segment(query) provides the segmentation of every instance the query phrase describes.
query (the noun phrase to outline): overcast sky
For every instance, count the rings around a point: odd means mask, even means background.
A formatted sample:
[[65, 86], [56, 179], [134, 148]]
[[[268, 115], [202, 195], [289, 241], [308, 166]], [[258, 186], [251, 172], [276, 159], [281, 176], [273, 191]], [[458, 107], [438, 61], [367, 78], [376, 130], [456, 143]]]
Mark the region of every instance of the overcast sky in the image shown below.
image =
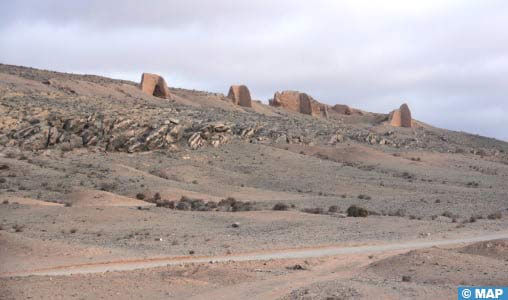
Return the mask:
[[162, 74], [170, 86], [226, 93], [231, 84], [242, 83], [248, 86], [254, 98], [267, 102], [275, 91], [291, 89], [306, 92], [322, 102], [330, 104], [339, 103], [370, 111], [387, 113], [404, 102], [408, 103], [415, 118], [435, 126], [481, 134], [508, 141], [508, 0], [461, 1], [353, 0], [349, 1], [299, 0], [214, 0], [206, 1], [188, 0], [100, 1], [60, 0], [7, 1], [0, 0], [0, 62], [61, 71], [98, 74], [137, 81], [143, 71]]

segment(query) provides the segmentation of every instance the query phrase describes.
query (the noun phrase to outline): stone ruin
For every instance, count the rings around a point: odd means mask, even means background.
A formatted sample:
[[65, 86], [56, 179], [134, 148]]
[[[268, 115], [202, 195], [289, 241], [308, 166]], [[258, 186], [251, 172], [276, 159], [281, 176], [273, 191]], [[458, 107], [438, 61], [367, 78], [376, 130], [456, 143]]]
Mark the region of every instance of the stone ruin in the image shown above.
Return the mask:
[[229, 90], [228, 97], [229, 98], [231, 99], [234, 104], [245, 107], [252, 107], [252, 102], [250, 92], [248, 88], [244, 85], [232, 85]]
[[281, 107], [287, 110], [304, 114], [315, 116], [320, 116], [327, 117], [328, 115], [327, 107], [325, 105], [321, 104], [306, 93], [301, 93], [297, 91], [283, 91], [281, 92], [275, 92], [273, 99], [269, 99], [269, 105], [275, 107]]
[[156, 74], [144, 73], [143, 72], [141, 82], [141, 90], [147, 94], [157, 97], [165, 99], [170, 99], [171, 97], [169, 89], [163, 77]]
[[390, 113], [389, 118], [389, 123], [391, 126], [398, 127], [408, 127], [408, 128], [412, 127], [412, 121], [411, 112], [407, 104], [403, 103], [400, 107], [400, 108], [395, 110]]
[[352, 111], [350, 107], [346, 105], [338, 104], [334, 105], [331, 109], [340, 114], [348, 115], [351, 115], [352, 113]]

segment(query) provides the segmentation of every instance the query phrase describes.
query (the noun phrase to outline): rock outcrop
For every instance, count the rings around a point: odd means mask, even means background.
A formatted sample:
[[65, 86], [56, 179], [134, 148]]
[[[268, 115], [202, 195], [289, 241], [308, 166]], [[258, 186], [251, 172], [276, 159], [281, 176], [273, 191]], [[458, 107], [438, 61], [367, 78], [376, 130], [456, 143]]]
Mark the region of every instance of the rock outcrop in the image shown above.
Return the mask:
[[412, 121], [411, 112], [407, 104], [403, 103], [400, 107], [400, 108], [395, 110], [390, 113], [389, 119], [389, 123], [391, 126], [398, 127], [412, 127]]
[[166, 99], [170, 99], [171, 97], [169, 89], [163, 77], [156, 74], [144, 73], [143, 72], [141, 82], [141, 87], [142, 91], [150, 95], [161, 98]]
[[248, 88], [244, 85], [234, 85], [229, 88], [228, 98], [230, 98], [234, 104], [245, 107], [252, 107], [252, 102], [250, 92]]
[[281, 92], [276, 92], [273, 99], [269, 100], [269, 105], [275, 107], [281, 107], [287, 110], [300, 113], [314, 116], [318, 116], [326, 114], [325, 110], [322, 108], [324, 105], [320, 103], [307, 94], [296, 91], [285, 91]]
[[346, 105], [338, 104], [337, 104], [332, 107], [332, 109], [336, 112], [340, 114], [349, 115], [353, 114], [352, 113], [352, 111], [350, 107]]

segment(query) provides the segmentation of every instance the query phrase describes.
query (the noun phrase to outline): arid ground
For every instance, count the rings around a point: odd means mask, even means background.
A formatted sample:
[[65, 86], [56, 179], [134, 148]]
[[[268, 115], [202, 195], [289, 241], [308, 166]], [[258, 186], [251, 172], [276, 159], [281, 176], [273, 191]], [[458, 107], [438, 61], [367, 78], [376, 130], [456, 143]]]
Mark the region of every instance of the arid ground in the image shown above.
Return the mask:
[[163, 99], [142, 93], [137, 83], [87, 75], [68, 74], [0, 64], [0, 299], [455, 299], [458, 285], [508, 285], [508, 143], [494, 139], [436, 128], [416, 119], [412, 128], [391, 127], [387, 122], [389, 112], [351, 114], [332, 113], [326, 118], [295, 113], [254, 101], [251, 108], [237, 106], [221, 93], [170, 88], [171, 99]]

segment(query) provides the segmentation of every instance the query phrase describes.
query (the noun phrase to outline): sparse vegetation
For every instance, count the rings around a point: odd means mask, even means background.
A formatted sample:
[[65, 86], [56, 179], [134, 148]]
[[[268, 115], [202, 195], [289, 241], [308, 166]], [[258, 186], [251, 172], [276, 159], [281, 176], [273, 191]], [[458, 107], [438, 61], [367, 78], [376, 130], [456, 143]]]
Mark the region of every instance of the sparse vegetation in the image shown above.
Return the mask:
[[144, 195], [146, 194], [141, 193], [137, 193], [136, 195], [136, 199], [140, 200], [144, 200], [146, 196]]
[[501, 219], [502, 217], [502, 213], [500, 212], [496, 212], [491, 214], [490, 214], [486, 217], [490, 220], [494, 220]]
[[175, 209], [175, 202], [173, 201], [165, 200], [161, 200], [156, 202], [156, 207], [162, 207], [171, 209]]
[[340, 208], [336, 205], [333, 205], [329, 207], [328, 212], [331, 213], [336, 213], [340, 212]]
[[443, 218], [444, 217], [451, 218], [453, 219], [454, 218], [458, 218], [458, 215], [452, 213], [448, 211], [446, 211], [442, 213]]
[[[155, 202], [157, 207], [162, 207], [171, 209], [175, 209], [184, 211], [188, 210], [195, 211], [209, 211], [213, 210], [224, 211], [229, 211], [234, 212], [256, 210], [256, 205], [252, 202], [248, 202], [238, 201], [234, 198], [230, 197], [223, 199], [218, 203], [214, 201], [210, 201], [206, 202], [202, 199], [192, 198], [186, 196], [182, 196], [180, 200], [176, 202], [167, 200], [159, 200]], [[152, 203], [152, 200], [148, 201]]]
[[323, 208], [317, 207], [313, 208], [306, 208], [302, 209], [302, 212], [313, 214], [323, 214], [324, 212]]
[[369, 215], [369, 211], [366, 209], [355, 205], [351, 205], [347, 210], [347, 216], [350, 217], [366, 217]]
[[371, 200], [371, 197], [367, 195], [361, 194], [359, 196], [358, 194], [358, 199], [367, 200]]
[[467, 185], [468, 187], [475, 188], [479, 187], [479, 183], [474, 181], [470, 182], [468, 182]]
[[287, 204], [283, 203], [279, 203], [281, 202], [277, 203], [273, 206], [273, 210], [282, 211], [286, 211], [290, 208], [289, 207]]
[[23, 232], [25, 226], [23, 225], [16, 224], [11, 227], [13, 228], [15, 232]]

